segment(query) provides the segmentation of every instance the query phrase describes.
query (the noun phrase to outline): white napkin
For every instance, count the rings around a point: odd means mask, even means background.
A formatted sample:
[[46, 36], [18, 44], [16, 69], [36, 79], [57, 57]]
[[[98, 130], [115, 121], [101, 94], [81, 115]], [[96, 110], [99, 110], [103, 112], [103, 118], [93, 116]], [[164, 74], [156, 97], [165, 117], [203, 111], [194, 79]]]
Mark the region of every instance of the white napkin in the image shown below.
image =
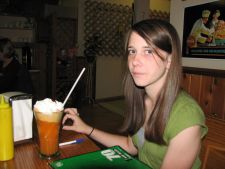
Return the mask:
[[32, 99], [23, 99], [21, 100], [14, 100], [12, 101], [13, 119], [14, 137], [14, 141], [18, 141], [27, 139], [32, 138], [32, 124], [33, 118], [32, 103]]

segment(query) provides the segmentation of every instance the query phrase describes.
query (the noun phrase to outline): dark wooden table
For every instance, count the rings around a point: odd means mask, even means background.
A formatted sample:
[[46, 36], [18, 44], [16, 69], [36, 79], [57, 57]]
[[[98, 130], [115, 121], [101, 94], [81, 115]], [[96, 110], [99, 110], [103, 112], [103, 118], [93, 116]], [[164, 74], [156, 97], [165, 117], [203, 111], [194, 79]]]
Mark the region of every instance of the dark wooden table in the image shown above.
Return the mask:
[[70, 131], [62, 131], [60, 135], [60, 142], [70, 141], [76, 139], [80, 138], [84, 138], [84, 142], [77, 144], [68, 145], [60, 147], [60, 156], [54, 159], [50, 160], [44, 160], [39, 157], [38, 150], [38, 146], [35, 140], [37, 139], [32, 139], [24, 143], [19, 144], [15, 145], [15, 154], [13, 159], [8, 161], [0, 161], [0, 169], [50, 169], [49, 163], [53, 160], [59, 159], [66, 158], [90, 152], [96, 151], [100, 149], [93, 141], [86, 136], [82, 134], [78, 134], [74, 132]]

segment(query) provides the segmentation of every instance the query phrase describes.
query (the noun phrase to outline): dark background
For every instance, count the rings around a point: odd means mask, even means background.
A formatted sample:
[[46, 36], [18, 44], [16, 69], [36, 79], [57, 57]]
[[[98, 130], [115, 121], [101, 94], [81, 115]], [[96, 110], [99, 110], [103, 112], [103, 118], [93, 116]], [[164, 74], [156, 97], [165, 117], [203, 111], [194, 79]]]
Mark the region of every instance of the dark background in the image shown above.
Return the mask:
[[1, 0], [0, 3], [0, 13], [2, 14], [19, 15], [26, 16], [39, 17], [43, 16], [44, 10], [44, 5], [47, 4], [52, 5], [56, 5], [58, 4], [58, 0]]

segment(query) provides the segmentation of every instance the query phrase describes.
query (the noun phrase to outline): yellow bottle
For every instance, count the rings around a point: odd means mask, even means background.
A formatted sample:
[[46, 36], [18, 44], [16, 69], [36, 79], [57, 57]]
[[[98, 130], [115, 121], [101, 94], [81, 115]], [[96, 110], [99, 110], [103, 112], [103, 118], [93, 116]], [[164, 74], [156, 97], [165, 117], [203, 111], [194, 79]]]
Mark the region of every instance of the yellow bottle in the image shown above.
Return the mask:
[[12, 113], [12, 109], [9, 103], [5, 102], [5, 101], [4, 97], [0, 95], [0, 161], [4, 161], [12, 159], [14, 156], [14, 147], [13, 130]]

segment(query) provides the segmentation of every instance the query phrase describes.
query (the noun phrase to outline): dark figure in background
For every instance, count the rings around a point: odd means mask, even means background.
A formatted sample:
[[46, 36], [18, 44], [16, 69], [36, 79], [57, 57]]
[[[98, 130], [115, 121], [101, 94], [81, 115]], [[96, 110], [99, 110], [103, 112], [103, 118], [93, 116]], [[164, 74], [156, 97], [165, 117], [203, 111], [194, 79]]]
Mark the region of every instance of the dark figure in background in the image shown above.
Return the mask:
[[0, 93], [15, 91], [23, 92], [25, 93], [32, 94], [33, 92], [32, 82], [29, 73], [25, 67], [21, 64], [19, 62], [15, 56], [16, 56], [15, 50], [12, 43], [10, 39], [6, 38], [1, 38], [0, 41]]

